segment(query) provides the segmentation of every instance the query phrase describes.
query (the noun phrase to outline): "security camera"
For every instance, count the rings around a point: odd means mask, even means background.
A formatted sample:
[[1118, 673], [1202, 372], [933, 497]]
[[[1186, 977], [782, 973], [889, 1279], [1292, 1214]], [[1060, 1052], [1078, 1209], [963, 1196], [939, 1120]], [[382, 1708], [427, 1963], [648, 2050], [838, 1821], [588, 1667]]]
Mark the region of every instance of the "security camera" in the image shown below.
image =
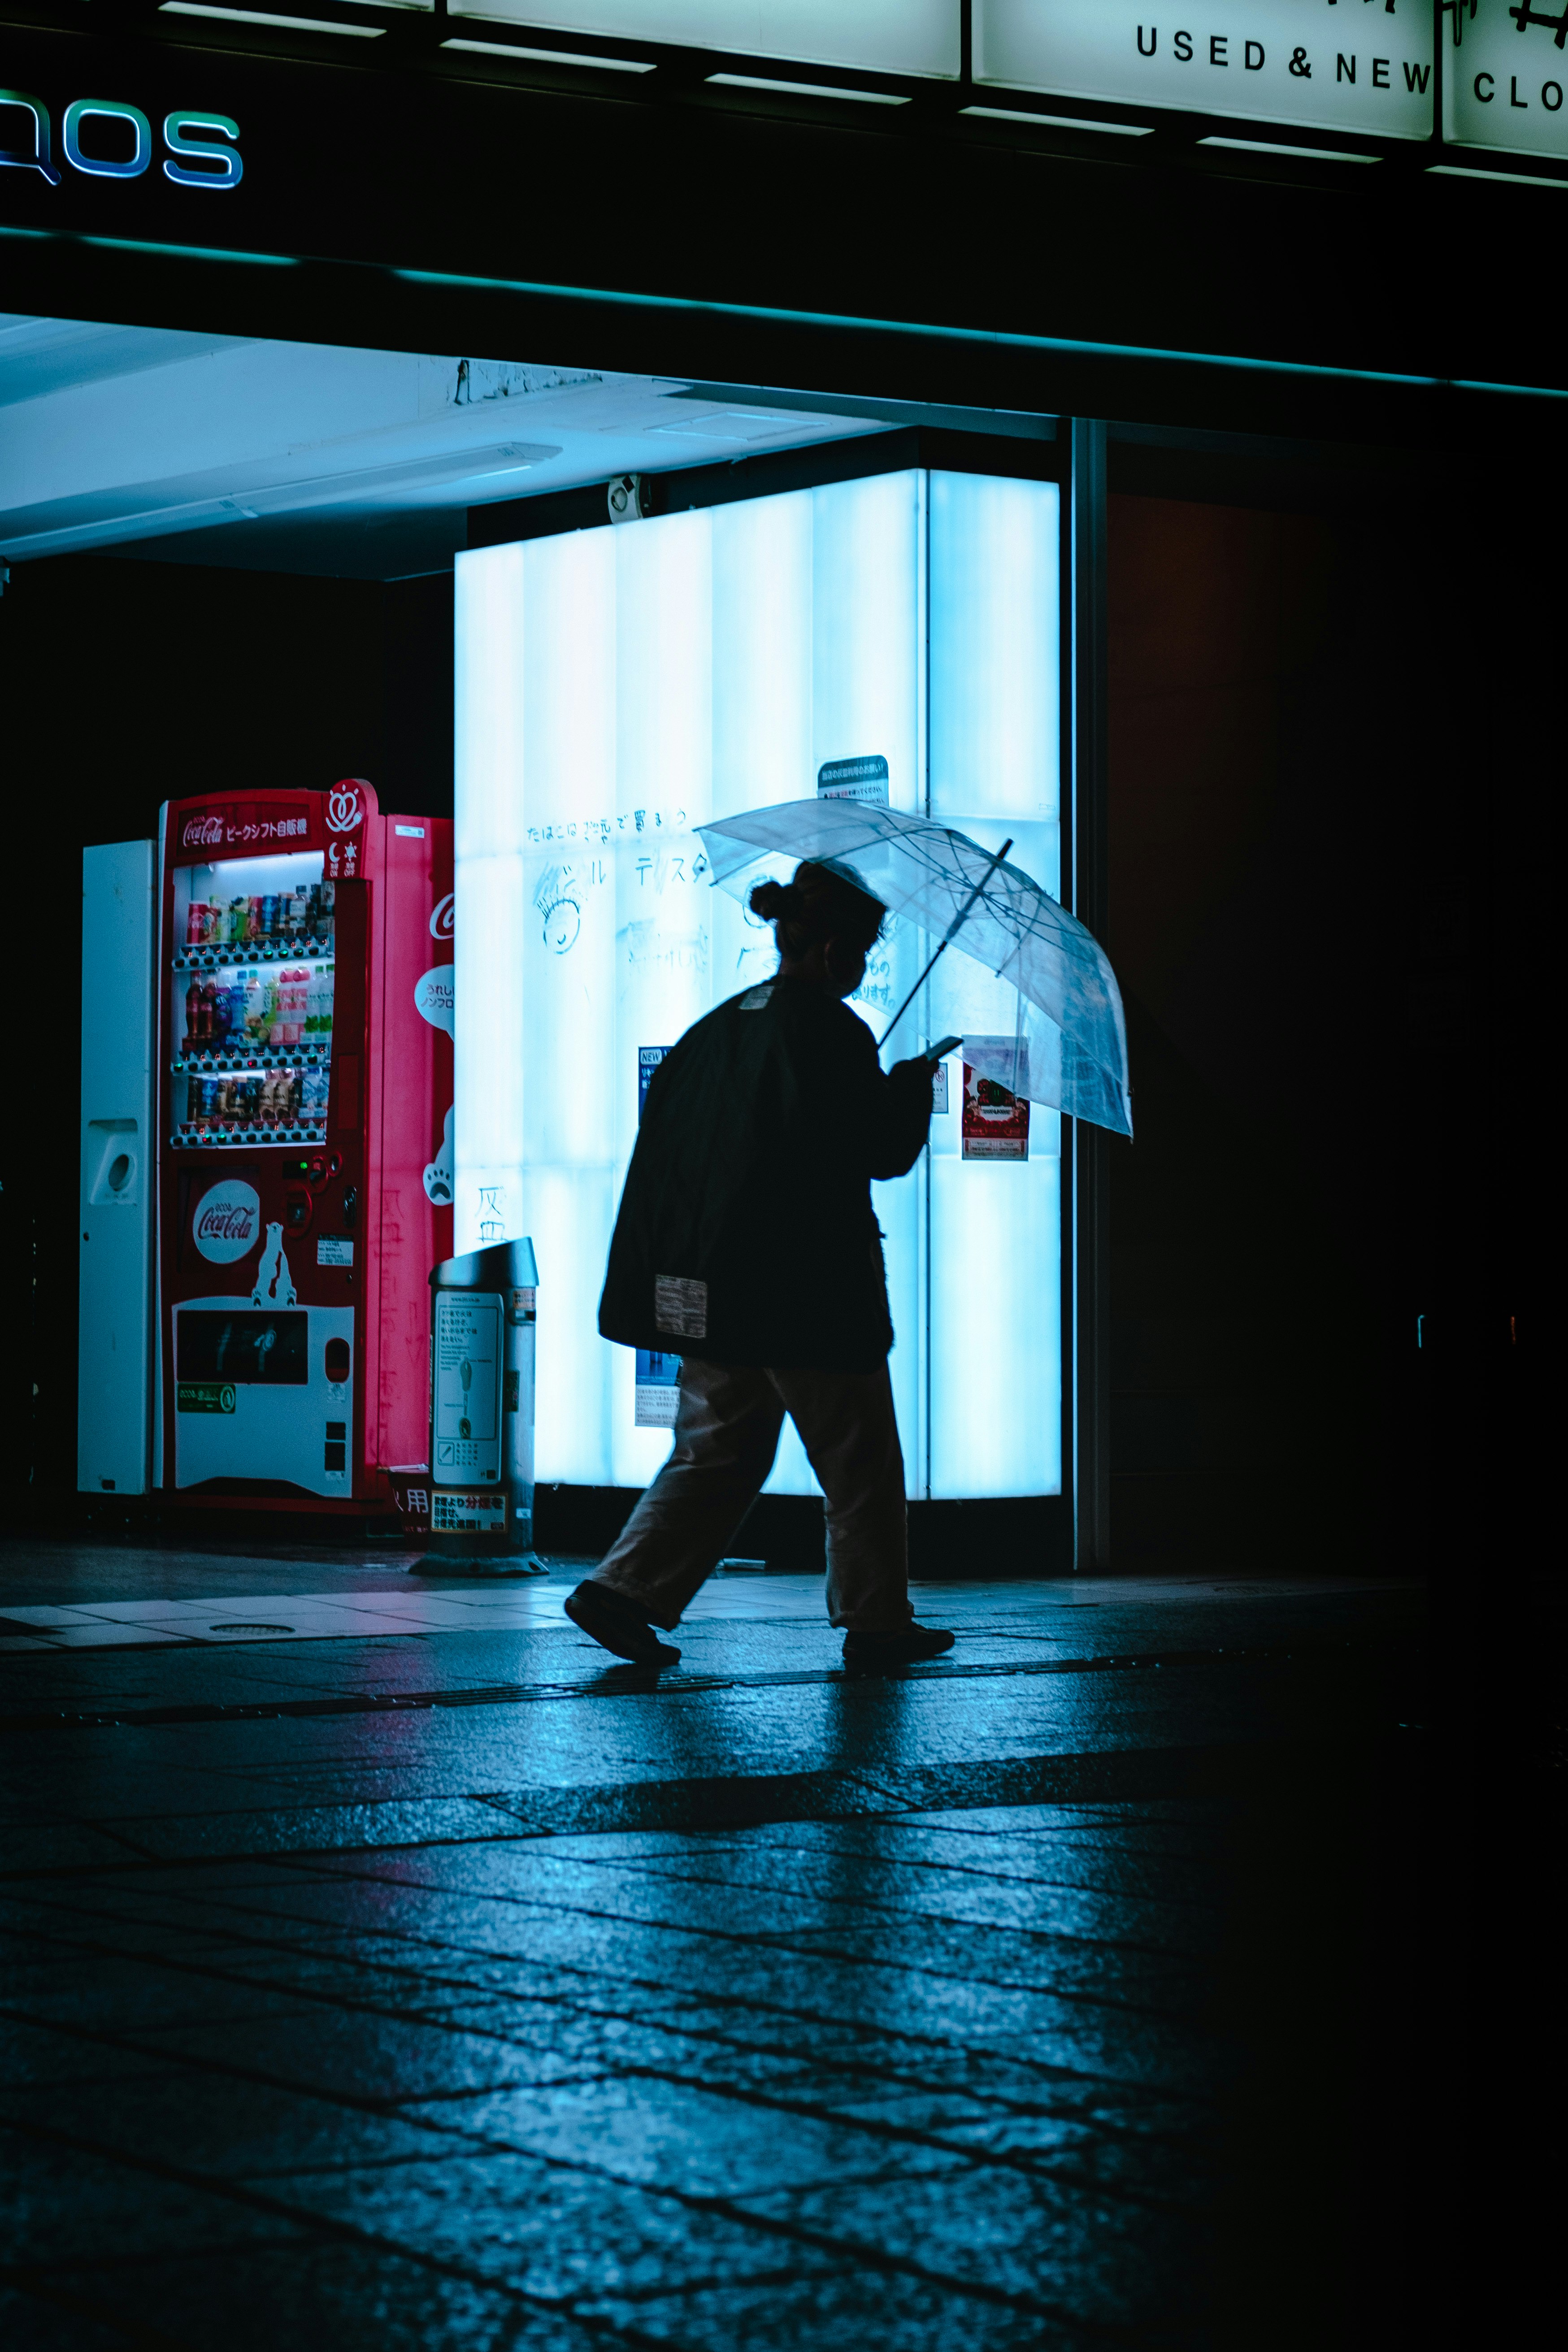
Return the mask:
[[626, 523], [647, 516], [651, 509], [651, 486], [640, 474], [626, 474], [611, 479], [607, 487], [608, 519], [612, 524]]

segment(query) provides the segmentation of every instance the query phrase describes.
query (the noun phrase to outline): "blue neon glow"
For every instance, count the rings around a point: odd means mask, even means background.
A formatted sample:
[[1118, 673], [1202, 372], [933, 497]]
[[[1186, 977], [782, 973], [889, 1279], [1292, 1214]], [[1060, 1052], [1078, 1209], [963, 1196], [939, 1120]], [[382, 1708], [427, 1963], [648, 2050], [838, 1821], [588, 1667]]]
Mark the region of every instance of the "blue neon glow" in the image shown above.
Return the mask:
[[237, 187], [243, 176], [243, 161], [236, 147], [216, 143], [214, 136], [192, 136], [195, 133], [216, 134], [216, 140], [237, 142], [240, 135], [237, 122], [226, 116], [180, 110], [165, 115], [163, 136], [171, 153], [163, 165], [164, 174], [175, 184], [220, 191]]
[[[63, 120], [62, 142], [67, 159], [76, 169], [92, 177], [126, 178], [138, 176], [147, 169], [152, 154], [152, 130], [147, 116], [137, 107], [121, 101], [82, 100], [68, 104]], [[81, 149], [79, 133], [83, 123], [95, 118], [129, 123], [133, 134], [133, 152], [129, 160], [111, 160], [89, 155]]]
[[18, 109], [30, 115], [33, 126], [32, 144], [26, 151], [0, 146], [0, 165], [37, 170], [50, 186], [59, 185], [59, 173], [51, 162], [51, 122], [47, 106], [33, 95], [11, 89], [0, 89], [0, 110]]

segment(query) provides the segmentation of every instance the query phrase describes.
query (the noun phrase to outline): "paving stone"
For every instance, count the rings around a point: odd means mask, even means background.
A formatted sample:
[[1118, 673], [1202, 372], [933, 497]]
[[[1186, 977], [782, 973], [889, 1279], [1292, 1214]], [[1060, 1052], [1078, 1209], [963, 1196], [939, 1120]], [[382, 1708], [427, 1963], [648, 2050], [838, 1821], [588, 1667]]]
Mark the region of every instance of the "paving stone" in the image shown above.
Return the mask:
[[64, 2085], [76, 2083], [100, 2083], [159, 2073], [160, 2061], [141, 2052], [121, 2048], [98, 2037], [26, 2019], [0, 2016], [0, 2085], [16, 2089], [37, 2084]]
[[104, 1824], [132, 1852], [161, 1858], [203, 1858], [213, 1854], [287, 1853], [347, 1847], [384, 1848], [449, 1838], [502, 1836], [514, 1833], [509, 1817], [490, 1806], [464, 1798], [432, 1798], [422, 1801], [294, 1808], [167, 1818], [137, 1816]]
[[104, 1958], [95, 1978], [76, 1969], [67, 1989], [52, 1991], [37, 1987], [8, 2004], [14, 2012], [61, 2025], [89, 2024], [95, 2032], [132, 2034], [149, 2030], [210, 2024], [221, 2030], [268, 2018], [299, 2019], [310, 2013], [287, 1987], [247, 1984], [177, 1968], [161, 1969], [139, 1961]]
[[[144, 2344], [186, 2347], [192, 2352], [278, 2352], [278, 2347], [330, 2345], [337, 2352], [594, 2352], [596, 2338], [573, 2319], [468, 2278], [456, 2277], [379, 2247], [304, 2239], [285, 2248], [257, 2248], [156, 2259], [128, 2267], [51, 2273], [40, 2284], [44, 2288], [109, 2315], [132, 2308]], [[125, 2336], [106, 2328], [79, 2339], [81, 2352], [126, 2344]], [[76, 2352], [77, 2337], [38, 2337], [38, 2352]]]
[[533, 2079], [529, 2055], [498, 2038], [447, 2029], [434, 2022], [310, 2006], [286, 2019], [238, 2020], [231, 2025], [184, 2026], [137, 2032], [137, 2047], [184, 2062], [264, 2078], [338, 2097], [384, 2103], [448, 2097]]
[[[1075, 2327], [1053, 2324], [1039, 2315], [895, 2273], [847, 2266], [816, 2276], [759, 2286], [701, 2289], [675, 2297], [599, 2299], [583, 2308], [641, 2340], [678, 2347], [684, 2352], [863, 2352], [869, 2346], [897, 2345], [901, 2352], [1075, 2352], [1095, 2339]], [[1167, 2339], [1152, 2336], [1139, 2339], [1152, 2347]]]
[[[1139, 1899], [1137, 1889], [1064, 1881], [1037, 1848], [1032, 1868], [1006, 1868], [999, 1854], [992, 1870], [950, 1852], [930, 1857], [883, 1859], [865, 1837], [841, 1843], [826, 1841], [812, 1851], [817, 1865], [806, 1877], [817, 1900], [837, 1917], [846, 1905], [858, 1913], [1005, 1928], [1013, 1927], [1083, 1941], [1202, 1953], [1215, 1943], [1215, 1923], [1203, 1907], [1187, 1899]], [[634, 1868], [645, 1877], [776, 1895], [799, 1885], [802, 1875], [799, 1850], [775, 1847], [770, 1853], [729, 1849], [721, 1853], [687, 1850], [614, 1865], [622, 1878]]]
[[754, 2195], [765, 2188], [889, 2175], [900, 2170], [940, 2170], [963, 2161], [835, 2122], [721, 2095], [701, 2085], [636, 2077], [563, 2084], [544, 2091], [516, 2091], [464, 2102], [448, 2118], [463, 2129], [561, 2162], [585, 2165], [624, 2180], [690, 2196], [732, 2199]]
[[1019, 2171], [978, 2165], [744, 2199], [740, 2210], [806, 2232], [815, 2242], [858, 2258], [879, 2258], [960, 2287], [970, 2285], [1025, 2300], [1042, 2311], [1067, 2313], [1089, 2325], [1139, 2329], [1157, 2318], [1169, 2325], [1194, 2301], [1194, 2276], [1205, 2271], [1208, 2252], [1201, 2222]]
[[203, 2245], [239, 2245], [262, 2240], [290, 2241], [300, 2233], [293, 2224], [247, 2201], [165, 2177], [151, 2165], [100, 2155], [91, 2148], [0, 2125], [0, 2209], [6, 2213], [6, 2235], [13, 2260], [27, 2272], [44, 2265]]
[[454, 2139], [445, 2158], [367, 2171], [296, 2177], [284, 2193], [301, 2218], [322, 2217], [406, 2251], [460, 2264], [467, 2271], [551, 2304], [610, 2294], [651, 2294], [707, 2284], [810, 2273], [832, 2265], [832, 2258], [769, 2228], [595, 2174], [503, 2149], [477, 2149]]
[[416, 2124], [300, 2093], [190, 2068], [77, 2086], [0, 2092], [0, 2119], [18, 2126], [61, 2133], [132, 2164], [148, 2162], [220, 2179], [405, 2160], [429, 2153], [430, 2133]]

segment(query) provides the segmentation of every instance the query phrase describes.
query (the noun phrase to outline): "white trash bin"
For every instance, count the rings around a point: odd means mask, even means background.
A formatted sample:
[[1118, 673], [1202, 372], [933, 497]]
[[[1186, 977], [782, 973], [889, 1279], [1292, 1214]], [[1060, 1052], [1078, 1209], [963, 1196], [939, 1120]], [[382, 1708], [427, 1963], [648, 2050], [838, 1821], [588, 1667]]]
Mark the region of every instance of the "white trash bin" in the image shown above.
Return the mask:
[[546, 1573], [533, 1549], [536, 1265], [531, 1242], [523, 1238], [442, 1262], [431, 1273], [430, 1442], [430, 1533], [427, 1550], [417, 1565], [420, 1573]]

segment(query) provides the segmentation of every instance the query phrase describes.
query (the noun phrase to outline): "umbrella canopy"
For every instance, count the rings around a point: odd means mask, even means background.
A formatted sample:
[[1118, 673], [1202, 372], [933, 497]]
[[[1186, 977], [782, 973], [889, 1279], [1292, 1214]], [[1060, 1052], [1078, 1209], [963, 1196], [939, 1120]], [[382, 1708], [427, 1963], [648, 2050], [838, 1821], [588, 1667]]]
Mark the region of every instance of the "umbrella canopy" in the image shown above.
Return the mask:
[[994, 858], [967, 836], [931, 820], [848, 802], [809, 799], [727, 816], [699, 827], [717, 884], [743, 899], [752, 878], [746, 871], [767, 855], [832, 863], [896, 914], [942, 939], [973, 898], [952, 946], [1017, 990], [1016, 1093], [1117, 1132], [1131, 1134], [1125, 1026], [1120, 993], [1109, 960], [1089, 932], [1022, 869]]

